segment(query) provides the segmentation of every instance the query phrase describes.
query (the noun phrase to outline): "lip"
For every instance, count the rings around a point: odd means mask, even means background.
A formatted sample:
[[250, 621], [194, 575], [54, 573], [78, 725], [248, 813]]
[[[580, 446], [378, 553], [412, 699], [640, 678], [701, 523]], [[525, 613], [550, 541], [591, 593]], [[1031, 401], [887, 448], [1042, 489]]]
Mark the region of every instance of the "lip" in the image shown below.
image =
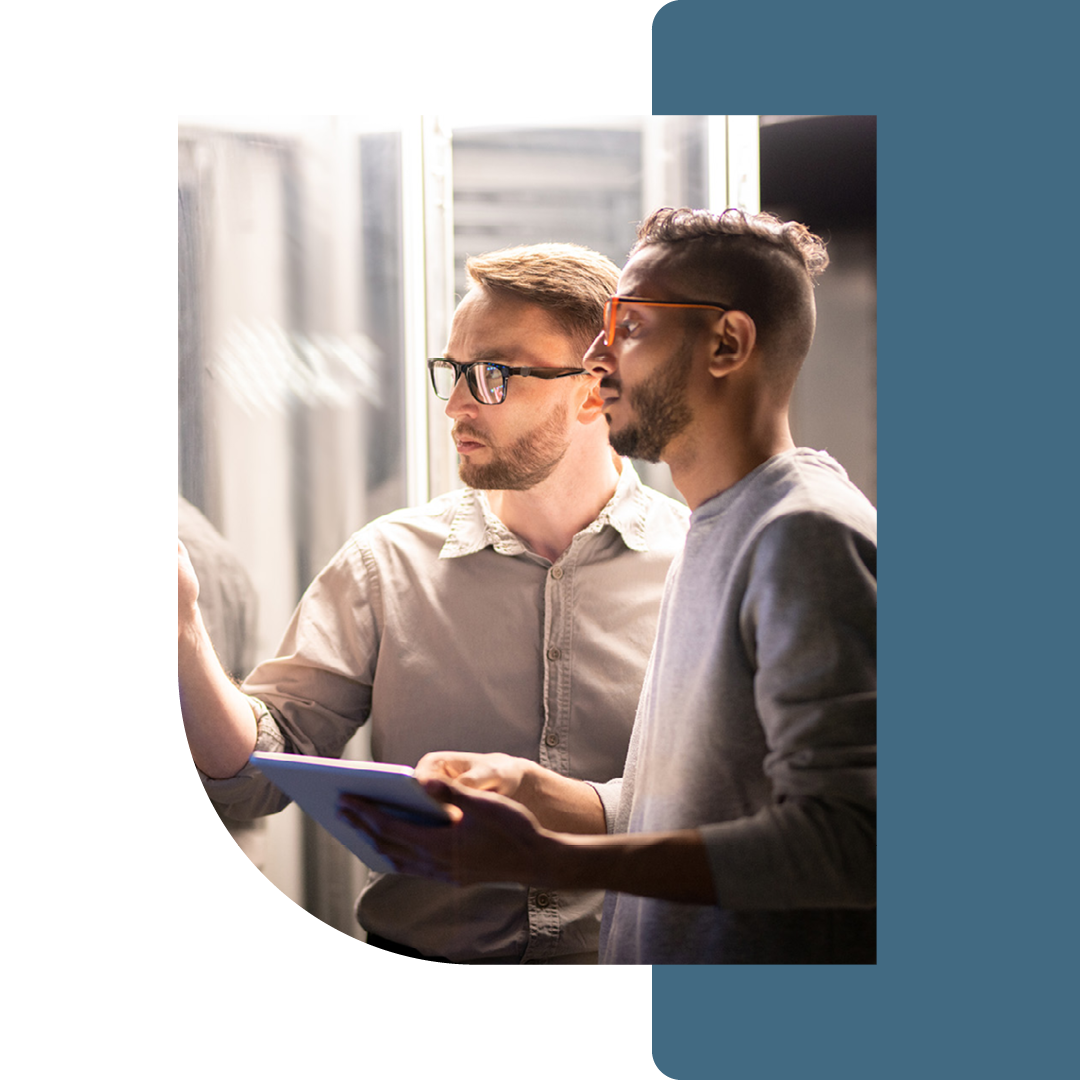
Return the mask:
[[472, 437], [465, 435], [451, 434], [458, 454], [467, 455], [485, 447], [484, 443]]

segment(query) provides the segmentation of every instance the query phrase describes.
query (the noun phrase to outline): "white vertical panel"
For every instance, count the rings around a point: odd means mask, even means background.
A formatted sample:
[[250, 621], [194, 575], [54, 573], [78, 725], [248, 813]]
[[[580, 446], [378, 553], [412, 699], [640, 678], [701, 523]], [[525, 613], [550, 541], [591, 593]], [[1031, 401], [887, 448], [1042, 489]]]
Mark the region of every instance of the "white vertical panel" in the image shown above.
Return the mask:
[[710, 116], [708, 129], [709, 207], [716, 212], [733, 205], [754, 213], [760, 211], [759, 117], [755, 115]]
[[728, 115], [727, 119], [727, 165], [729, 205], [736, 206], [756, 214], [760, 208], [759, 116], [736, 116]]
[[[448, 121], [439, 117], [426, 117], [423, 126], [423, 171], [425, 224], [427, 349], [425, 357], [442, 355], [446, 346], [454, 308], [454, 242], [452, 132]], [[450, 422], [441, 403], [430, 390], [425, 367], [424, 374], [428, 441], [429, 497], [441, 494], [458, 485], [457, 458], [450, 436]]]
[[402, 127], [402, 216], [403, 252], [404, 364], [406, 499], [408, 506], [427, 502], [429, 488], [428, 467], [428, 438], [426, 384], [426, 291], [422, 120], [418, 118]]
[[709, 116], [708, 124], [708, 209], [719, 212], [728, 206], [727, 131], [727, 116]]
[[642, 159], [641, 163], [642, 181], [641, 187], [642, 201], [641, 214], [642, 220], [658, 208], [671, 202], [666, 182], [666, 162], [665, 117], [646, 117], [642, 123]]

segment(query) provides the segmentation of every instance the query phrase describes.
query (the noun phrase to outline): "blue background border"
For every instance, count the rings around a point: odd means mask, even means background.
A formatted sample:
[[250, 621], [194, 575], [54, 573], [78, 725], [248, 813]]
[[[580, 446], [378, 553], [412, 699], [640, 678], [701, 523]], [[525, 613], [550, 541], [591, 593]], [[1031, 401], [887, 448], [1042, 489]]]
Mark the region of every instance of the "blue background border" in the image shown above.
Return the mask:
[[[658, 969], [653, 975], [654, 1071], [678, 1078], [1056, 1076], [1072, 1009], [1060, 984], [1075, 892], [1067, 875], [1077, 841], [1054, 836], [1054, 823], [1076, 818], [1067, 802], [1077, 709], [1061, 683], [1077, 638], [1060, 613], [1075, 593], [1070, 520], [1062, 521], [1076, 481], [1056, 489], [1046, 467], [1067, 457], [1076, 346], [1050, 329], [1055, 311], [1069, 311], [1076, 264], [1067, 256], [1071, 229], [1039, 218], [1069, 211], [1076, 198], [1062, 125], [1036, 96], [1070, 100], [1063, 34], [1036, 3], [1016, 22], [987, 27], [934, 8], [868, 15], [864, 5], [756, 15], [668, 5], [646, 17], [559, 3], [527, 10], [483, 3], [453, 12], [376, 11], [312, 1], [302, 22], [293, 6], [190, 3], [163, 16], [158, 5], [103, 2], [5, 10], [5, 82], [19, 87], [20, 106], [5, 106], [0, 224], [13, 235], [18, 266], [175, 266], [172, 202], [174, 112], [245, 112], [518, 112], [791, 113], [796, 107], [879, 116], [879, 501], [881, 506], [882, 778], [880, 952], [875, 969]], [[1065, 236], [1057, 267], [1037, 239]], [[1031, 551], [1031, 525], [1045, 542]]]

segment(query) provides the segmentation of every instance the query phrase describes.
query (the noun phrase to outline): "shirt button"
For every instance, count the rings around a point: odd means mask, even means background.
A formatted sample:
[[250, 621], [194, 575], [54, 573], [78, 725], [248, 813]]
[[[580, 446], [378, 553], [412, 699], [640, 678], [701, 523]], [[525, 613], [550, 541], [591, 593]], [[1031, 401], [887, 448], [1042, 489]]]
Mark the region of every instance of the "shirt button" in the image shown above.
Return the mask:
[[560, 739], [557, 732], [552, 731], [546, 734], [544, 742], [545, 741], [546, 746], [553, 747], [559, 744]]
[[556, 580], [561, 580], [564, 572], [562, 567], [558, 566], [554, 566], [551, 571], [551, 576]]
[[536, 896], [535, 901], [537, 908], [545, 908], [549, 906], [551, 901], [550, 896], [545, 893], [541, 893]]
[[552, 661], [556, 661], [560, 659], [561, 655], [561, 650], [557, 647], [552, 647], [548, 649], [546, 654], [548, 659]]

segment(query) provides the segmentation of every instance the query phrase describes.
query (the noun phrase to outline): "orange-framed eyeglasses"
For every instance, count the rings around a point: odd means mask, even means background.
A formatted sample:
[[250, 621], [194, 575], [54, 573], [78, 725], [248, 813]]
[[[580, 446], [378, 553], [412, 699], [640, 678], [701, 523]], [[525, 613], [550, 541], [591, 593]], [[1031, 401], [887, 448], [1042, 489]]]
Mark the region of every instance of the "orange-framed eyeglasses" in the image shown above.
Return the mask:
[[702, 308], [714, 309], [724, 312], [731, 310], [728, 306], [704, 302], [679, 302], [658, 300], [628, 296], [614, 296], [605, 302], [604, 315], [604, 334], [605, 346], [609, 347], [614, 343], [619, 304], [632, 304], [638, 306], [657, 306], [681, 308]]

